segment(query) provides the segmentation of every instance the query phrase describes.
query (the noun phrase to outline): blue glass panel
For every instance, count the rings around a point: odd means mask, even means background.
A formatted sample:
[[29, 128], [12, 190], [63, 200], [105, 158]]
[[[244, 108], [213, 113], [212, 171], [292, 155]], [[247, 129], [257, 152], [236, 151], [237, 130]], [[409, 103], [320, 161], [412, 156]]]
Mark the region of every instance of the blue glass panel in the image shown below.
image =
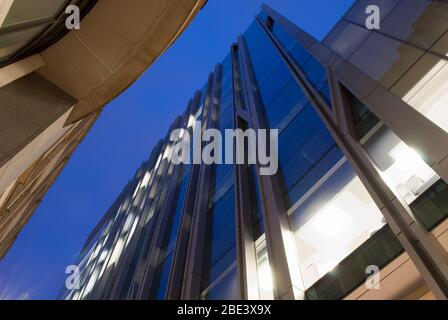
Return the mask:
[[262, 33], [262, 31], [259, 26], [259, 24], [257, 21], [253, 21], [246, 31], [244, 33], [244, 37], [247, 39], [252, 39], [254, 44], [256, 42], [257, 38], [261, 37]]
[[250, 196], [250, 200], [252, 217], [252, 222], [254, 234], [253, 235], [254, 239], [258, 239], [264, 232], [264, 225], [262, 211], [262, 202], [260, 190], [257, 177], [258, 173], [255, 165], [252, 165], [248, 170], [248, 184]]
[[311, 56], [305, 48], [300, 44], [296, 42], [294, 46], [288, 51], [294, 60], [299, 66], [303, 66], [310, 58]]
[[298, 180], [294, 186], [292, 186], [285, 198], [285, 201], [289, 207], [293, 205], [296, 202], [303, 196], [339, 161], [342, 159], [343, 155], [339, 148], [335, 144], [331, 149], [330, 148], [314, 166], [310, 167], [308, 171]]
[[261, 11], [260, 12], [258, 15], [259, 18], [264, 22], [267, 20], [268, 16], [266, 13], [267, 12]]
[[305, 106], [308, 102], [307, 98], [303, 92], [299, 87], [294, 79], [291, 79], [289, 82], [275, 98], [270, 105], [265, 108], [266, 115], [270, 128], [274, 128], [279, 130], [280, 133], [288, 124]]
[[296, 41], [281, 27], [276, 23], [274, 22], [272, 30], [272, 32], [275, 36], [278, 41], [283, 45], [286, 50], [288, 50], [294, 45]]
[[286, 32], [282, 27], [277, 24], [274, 24], [273, 33], [276, 38], [290, 54], [294, 60], [303, 71], [308, 79], [320, 93], [331, 109], [331, 99], [329, 90], [326, 70], [323, 65], [310, 55], [304, 47], [296, 41], [296, 39]]
[[269, 105], [276, 96], [285, 85], [292, 79], [292, 75], [284, 63], [280, 63], [268, 76], [264, 82], [259, 84], [261, 97], [265, 106]]
[[187, 168], [183, 175], [183, 177], [177, 191], [176, 206], [174, 210], [173, 218], [170, 222], [167, 231], [169, 235], [166, 247], [172, 251], [175, 240], [176, 240], [180, 225], [186, 194], [189, 180], [190, 170], [191, 166], [187, 166]]
[[162, 300], [166, 298], [166, 291], [169, 277], [169, 273], [171, 268], [171, 264], [173, 256], [173, 254], [170, 254], [159, 266], [156, 271], [156, 275], [154, 279], [155, 283], [153, 293], [151, 294], [151, 298], [159, 300]]
[[308, 79], [312, 84], [317, 85], [325, 76], [326, 78], [326, 72], [324, 68], [315, 58], [311, 57], [303, 67], [303, 70], [306, 75]]
[[326, 80], [324, 84], [319, 90], [319, 91], [326, 102], [328, 103], [329, 107], [331, 107], [332, 106], [331, 101], [331, 95], [328, 83]]
[[234, 190], [233, 187], [208, 211], [207, 226], [204, 260], [203, 265], [204, 270], [208, 270], [208, 266], [212, 265], [234, 245], [236, 237], [235, 230], [235, 223]]
[[[335, 144], [333, 139], [312, 107], [308, 104], [279, 136], [279, 161], [284, 183], [285, 191], [290, 191], [293, 186], [324, 157]], [[297, 199], [297, 194], [290, 194], [291, 202]]]
[[238, 289], [237, 272], [237, 268], [235, 268], [230, 272], [213, 287], [202, 299], [209, 300], [234, 300], [238, 299]]
[[236, 261], [236, 247], [235, 242], [222, 256], [221, 255], [217, 261], [212, 266], [205, 270], [203, 270], [203, 273], [201, 285], [201, 289], [205, 289], [212, 283], [226, 270]]

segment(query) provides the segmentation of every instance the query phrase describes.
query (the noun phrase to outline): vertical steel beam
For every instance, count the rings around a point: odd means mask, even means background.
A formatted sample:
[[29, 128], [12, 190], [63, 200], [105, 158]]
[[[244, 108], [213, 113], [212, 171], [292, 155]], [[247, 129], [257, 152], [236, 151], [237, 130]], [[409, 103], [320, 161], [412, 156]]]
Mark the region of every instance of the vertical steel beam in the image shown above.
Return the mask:
[[[263, 215], [266, 232], [266, 240], [271, 269], [273, 274], [274, 295], [275, 299], [304, 299], [304, 288], [299, 265], [294, 252], [292, 251], [293, 237], [289, 224], [287, 214], [280, 191], [278, 176], [259, 176], [259, 183], [262, 194], [263, 204]], [[255, 80], [251, 68], [251, 63], [244, 39], [241, 35], [238, 39], [238, 46], [241, 51], [241, 55], [243, 68], [242, 72], [248, 99], [249, 108], [253, 121], [254, 129], [263, 129], [267, 128], [262, 117], [260, 98], [256, 92]]]
[[[209, 187], [213, 166], [201, 164], [198, 181], [198, 188], [195, 197], [195, 201], [188, 247], [181, 298], [186, 300], [195, 299], [199, 299], [201, 289], [202, 267], [207, 221], [207, 216], [210, 192]], [[212, 81], [209, 81], [208, 96], [206, 100], [206, 123], [203, 123], [203, 129], [208, 128], [215, 128], [217, 124], [215, 120], [219, 107], [218, 103], [219, 99], [218, 95], [220, 82], [221, 66], [216, 66], [214, 75]]]
[[[241, 299], [248, 299], [253, 300], [259, 298], [258, 283], [257, 262], [255, 248], [255, 243], [252, 216], [252, 207], [254, 204], [250, 203], [250, 188], [248, 178], [248, 164], [236, 164], [236, 149], [234, 145], [234, 174], [235, 196], [236, 234], [237, 263], [238, 269], [238, 288]], [[232, 63], [233, 99], [233, 120], [235, 129], [245, 130], [251, 127], [250, 118], [245, 119], [240, 115], [243, 114], [248, 118], [248, 114], [244, 111], [240, 101], [237, 97], [238, 94], [236, 89], [237, 77], [241, 77], [241, 72], [239, 69], [238, 56], [239, 54], [237, 44], [234, 44], [231, 49]], [[241, 124], [242, 120], [248, 124], [244, 127]]]
[[[329, 108], [314, 88], [286, 50], [282, 46], [271, 32], [259, 21], [261, 25], [299, 84], [307, 95], [312, 104], [338, 145], [352, 165], [363, 183], [378, 205], [384, 216], [400, 242], [420, 272], [425, 281], [437, 298], [448, 299], [448, 259], [447, 254], [438, 241], [417, 222], [412, 217], [412, 213], [409, 207], [399, 198], [393, 192], [382, 179], [378, 170], [371, 162], [360, 145], [349, 136], [342, 134], [339, 124], [330, 117], [328, 112]], [[275, 18], [278, 24], [283, 21], [278, 14]], [[320, 58], [311, 53], [316, 58], [322, 62]], [[340, 105], [335, 107], [340, 108]]]
[[[184, 205], [182, 212], [182, 217], [178, 235], [177, 236], [176, 244], [173, 255], [173, 260], [169, 276], [167, 290], [167, 299], [175, 300], [180, 299], [184, 276], [184, 271], [187, 257], [188, 245], [190, 233], [192, 217], [194, 207], [195, 197], [197, 193], [199, 172], [200, 168], [200, 164], [191, 164], [191, 170]], [[201, 93], [197, 92], [194, 99], [192, 110], [197, 111], [201, 100]]]

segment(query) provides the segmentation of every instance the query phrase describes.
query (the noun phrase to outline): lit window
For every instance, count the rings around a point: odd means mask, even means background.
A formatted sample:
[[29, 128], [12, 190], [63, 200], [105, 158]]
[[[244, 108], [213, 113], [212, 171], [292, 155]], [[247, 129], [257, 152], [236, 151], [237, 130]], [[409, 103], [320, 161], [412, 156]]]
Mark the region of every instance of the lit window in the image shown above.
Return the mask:
[[313, 219], [312, 223], [317, 232], [318, 232], [322, 235], [330, 238], [334, 238], [339, 235], [343, 232], [347, 230], [352, 222], [351, 218], [339, 208], [334, 204], [332, 204], [319, 211]]
[[365, 147], [367, 151], [380, 170], [385, 181], [402, 196], [405, 201], [409, 204], [416, 200], [419, 196], [435, 183], [439, 180], [439, 176], [424, 162], [418, 152], [408, 146], [388, 128], [383, 127], [366, 143]]
[[295, 208], [290, 217], [290, 223], [295, 233], [296, 245], [303, 278], [306, 290], [318, 280], [331, 271], [344, 259], [386, 224], [381, 213], [360, 180], [354, 173], [348, 162], [344, 159], [333, 168], [333, 173], [327, 177], [323, 177], [314, 187], [315, 191], [299, 201], [300, 205]]
[[146, 172], [144, 178], [143, 177], [141, 188], [143, 188], [147, 187], [151, 177], [151, 173], [150, 172]]
[[134, 192], [132, 196], [133, 200], [135, 198], [137, 194], [140, 189], [141, 182], [139, 182], [136, 187]]
[[259, 292], [259, 296], [261, 300], [273, 300], [273, 285], [272, 274], [269, 262], [268, 254], [266, 245], [265, 234], [263, 234], [256, 242], [256, 252], [257, 264], [258, 278]]

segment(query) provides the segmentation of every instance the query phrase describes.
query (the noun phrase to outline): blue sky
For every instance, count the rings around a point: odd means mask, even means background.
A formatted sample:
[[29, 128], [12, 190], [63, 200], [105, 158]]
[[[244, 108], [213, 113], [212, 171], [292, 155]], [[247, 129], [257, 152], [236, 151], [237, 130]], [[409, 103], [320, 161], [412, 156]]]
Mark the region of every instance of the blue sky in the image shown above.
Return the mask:
[[201, 88], [215, 64], [223, 59], [239, 33], [243, 33], [263, 3], [269, 5], [320, 40], [355, 0], [209, 0], [206, 6], [175, 44], [130, 88], [109, 104], [85, 139], [79, 146], [63, 172], [43, 199], [42, 203], [20, 234], [6, 258], [0, 261], [0, 299], [54, 299], [65, 281], [65, 267], [74, 262], [87, 236], [143, 161], [147, 158], [153, 146], [166, 132], [173, 119], [186, 108], [186, 104], [196, 89]]

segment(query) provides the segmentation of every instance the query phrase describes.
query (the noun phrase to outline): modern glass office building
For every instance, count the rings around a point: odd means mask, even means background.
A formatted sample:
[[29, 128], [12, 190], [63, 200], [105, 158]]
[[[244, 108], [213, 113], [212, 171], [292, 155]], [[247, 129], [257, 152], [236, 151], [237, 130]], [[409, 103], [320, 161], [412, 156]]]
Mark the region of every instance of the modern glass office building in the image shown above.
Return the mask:
[[[62, 298], [72, 299], [448, 299], [448, 122], [448, 4], [444, 1], [410, 0], [357, 1], [323, 41], [318, 41], [265, 5], [247, 30], [231, 45], [229, 54], [213, 70], [202, 89], [196, 92], [188, 103], [185, 112], [174, 121], [165, 139], [159, 142], [88, 239], [79, 257], [80, 287], [62, 292]], [[190, 164], [174, 165], [170, 160], [174, 149], [169, 134], [177, 127], [192, 132], [201, 120], [200, 133], [207, 129], [279, 129], [279, 172], [274, 176], [259, 175], [260, 164], [222, 165]], [[381, 29], [367, 30], [365, 8], [375, 3], [381, 11]]]

